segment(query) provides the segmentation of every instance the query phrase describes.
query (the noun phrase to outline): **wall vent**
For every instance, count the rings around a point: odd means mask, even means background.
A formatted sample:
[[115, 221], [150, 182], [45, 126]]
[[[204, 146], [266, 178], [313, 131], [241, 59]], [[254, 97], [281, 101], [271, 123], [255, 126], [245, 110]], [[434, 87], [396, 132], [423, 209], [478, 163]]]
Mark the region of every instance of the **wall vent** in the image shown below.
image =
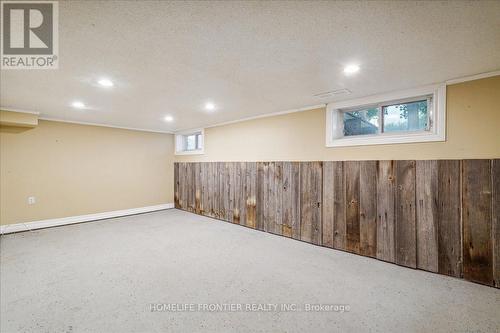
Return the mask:
[[352, 92], [348, 89], [344, 88], [343, 89], [339, 89], [327, 92], [319, 93], [320, 94], [316, 94], [313, 96], [321, 99], [328, 98], [340, 95], [350, 94]]

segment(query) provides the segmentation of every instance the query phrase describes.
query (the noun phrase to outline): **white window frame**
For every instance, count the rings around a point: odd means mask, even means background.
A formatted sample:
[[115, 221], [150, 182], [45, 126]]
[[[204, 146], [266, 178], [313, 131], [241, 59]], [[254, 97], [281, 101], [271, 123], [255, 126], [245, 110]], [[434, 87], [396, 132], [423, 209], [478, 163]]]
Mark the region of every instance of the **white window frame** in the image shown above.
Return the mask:
[[[195, 129], [191, 130], [177, 132], [175, 134], [175, 155], [197, 155], [204, 154], [204, 129]], [[186, 150], [186, 137], [191, 135], [195, 135], [199, 133], [197, 145], [200, 148], [193, 150]]]
[[[438, 84], [402, 91], [370, 96], [362, 98], [334, 103], [328, 103], [326, 113], [326, 147], [337, 147], [371, 145], [408, 143], [425, 142], [446, 141], [446, 84]], [[431, 125], [429, 130], [414, 132], [392, 132], [373, 134], [367, 134], [356, 136], [344, 136], [343, 129], [343, 112], [368, 106], [378, 105], [418, 98], [425, 96], [432, 96], [432, 100], [429, 119]], [[381, 118], [379, 127], [383, 126]]]

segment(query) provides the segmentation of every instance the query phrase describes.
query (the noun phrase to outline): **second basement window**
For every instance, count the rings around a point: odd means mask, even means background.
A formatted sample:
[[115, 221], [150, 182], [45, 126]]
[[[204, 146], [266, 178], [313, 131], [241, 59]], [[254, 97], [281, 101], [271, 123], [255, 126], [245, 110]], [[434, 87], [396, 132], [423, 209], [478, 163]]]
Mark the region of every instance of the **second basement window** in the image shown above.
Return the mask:
[[429, 110], [432, 104], [432, 96], [426, 96], [410, 101], [400, 101], [352, 110], [343, 111], [343, 132], [344, 136], [355, 136], [360, 135], [400, 132], [411, 132], [426, 131], [430, 130], [430, 114]]
[[434, 85], [416, 89], [363, 98], [341, 102], [328, 104], [327, 109], [326, 136], [326, 146], [330, 147], [421, 142], [445, 141], [445, 115], [446, 89], [445, 85]]

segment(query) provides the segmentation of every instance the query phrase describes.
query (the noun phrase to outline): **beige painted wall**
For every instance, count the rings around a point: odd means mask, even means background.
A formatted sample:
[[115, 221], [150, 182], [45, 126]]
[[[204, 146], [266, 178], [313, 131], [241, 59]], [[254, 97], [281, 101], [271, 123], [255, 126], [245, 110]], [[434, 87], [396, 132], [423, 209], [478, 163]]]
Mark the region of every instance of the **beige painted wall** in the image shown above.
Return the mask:
[[329, 148], [325, 148], [325, 108], [253, 120], [205, 129], [205, 155], [176, 156], [175, 161], [255, 161], [278, 160], [351, 160], [390, 159], [446, 159], [469, 158], [500, 158], [500, 76], [499, 76], [447, 86], [447, 142], [407, 144], [401, 144]]
[[[173, 161], [246, 161], [269, 160], [351, 160], [384, 159], [500, 158], [500, 76], [448, 86], [447, 96], [447, 142], [332, 148], [325, 148], [325, 109], [320, 109], [259, 119], [205, 129], [205, 154], [194, 156], [174, 156], [173, 135], [46, 121], [40, 121], [38, 127], [32, 128], [1, 127], [0, 135], [0, 224], [6, 224], [126, 209], [173, 202]], [[27, 205], [27, 196], [35, 196], [37, 201], [35, 205]]]
[[[1, 127], [0, 135], [0, 224], [6, 224], [95, 213], [134, 208], [173, 202], [173, 135], [46, 121], [41, 120], [38, 126], [33, 129], [9, 127]], [[28, 196], [36, 196], [36, 204], [28, 205], [27, 200]]]

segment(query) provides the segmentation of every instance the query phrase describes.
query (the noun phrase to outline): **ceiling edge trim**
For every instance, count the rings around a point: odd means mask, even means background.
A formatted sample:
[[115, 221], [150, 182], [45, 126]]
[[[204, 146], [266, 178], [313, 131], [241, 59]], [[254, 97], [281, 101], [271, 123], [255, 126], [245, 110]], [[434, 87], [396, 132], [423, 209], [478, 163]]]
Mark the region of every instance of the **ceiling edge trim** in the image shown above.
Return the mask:
[[500, 75], [500, 70], [496, 70], [496, 71], [487, 72], [469, 76], [452, 79], [445, 81], [445, 85], [450, 85], [460, 83], [491, 77]]
[[146, 129], [142, 128], [126, 127], [111, 125], [99, 123], [84, 122], [78, 121], [64, 120], [64, 119], [49, 117], [39, 117], [39, 120], [43, 120], [50, 121], [67, 123], [74, 124], [103, 127], [120, 129], [127, 130], [139, 131], [156, 133], [169, 134], [174, 134], [174, 132], [170, 131], [165, 131]]
[[[275, 112], [263, 114], [255, 116], [247, 117], [229, 121], [212, 124], [211, 125], [201, 126], [203, 128], [209, 128], [223, 126], [236, 123], [248, 121], [258, 119], [271, 117], [294, 113], [306, 111], [322, 108], [326, 108], [326, 104], [319, 104], [317, 105], [309, 106], [301, 108]], [[178, 129], [173, 133], [185, 132], [193, 128], [182, 128], [184, 129]]]

